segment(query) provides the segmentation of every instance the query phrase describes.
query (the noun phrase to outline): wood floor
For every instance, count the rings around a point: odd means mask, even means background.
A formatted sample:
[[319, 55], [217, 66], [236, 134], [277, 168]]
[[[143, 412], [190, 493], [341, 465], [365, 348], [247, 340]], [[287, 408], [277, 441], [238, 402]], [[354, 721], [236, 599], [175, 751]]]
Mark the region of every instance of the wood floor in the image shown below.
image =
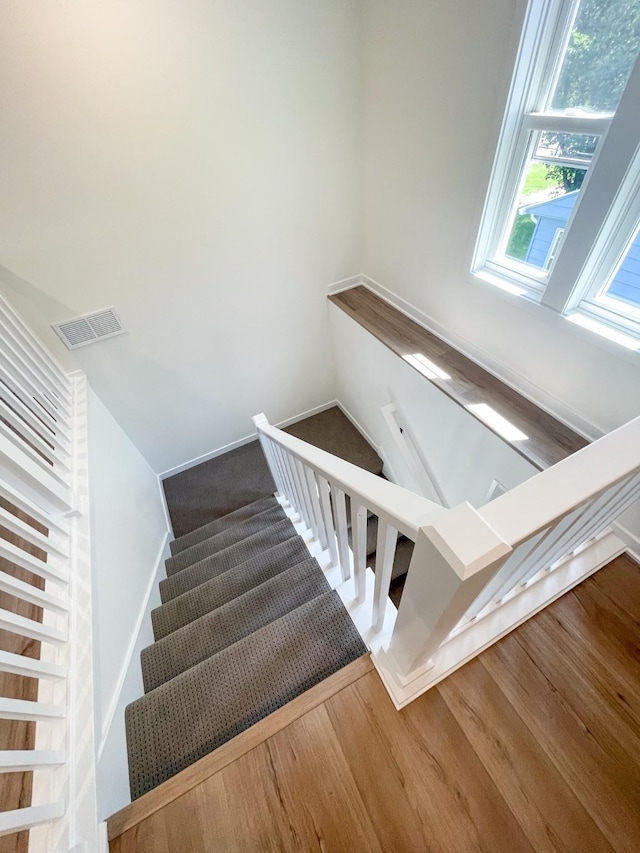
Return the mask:
[[396, 853], [423, 851], [550, 852], [640, 851], [640, 566], [622, 556], [399, 713], [395, 711], [375, 671], [369, 671], [112, 841], [110, 853], [210, 853], [220, 851], [333, 851]]

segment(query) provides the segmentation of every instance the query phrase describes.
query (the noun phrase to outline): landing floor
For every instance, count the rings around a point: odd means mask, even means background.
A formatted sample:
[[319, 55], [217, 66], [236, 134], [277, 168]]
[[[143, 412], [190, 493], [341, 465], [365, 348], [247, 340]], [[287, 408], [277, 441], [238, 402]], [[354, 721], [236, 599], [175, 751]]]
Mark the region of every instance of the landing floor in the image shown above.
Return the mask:
[[379, 851], [397, 853], [422, 851], [569, 852], [640, 851], [640, 567], [622, 556], [399, 713], [395, 711], [375, 671], [368, 672], [110, 842], [112, 853], [201, 853], [213, 851]]

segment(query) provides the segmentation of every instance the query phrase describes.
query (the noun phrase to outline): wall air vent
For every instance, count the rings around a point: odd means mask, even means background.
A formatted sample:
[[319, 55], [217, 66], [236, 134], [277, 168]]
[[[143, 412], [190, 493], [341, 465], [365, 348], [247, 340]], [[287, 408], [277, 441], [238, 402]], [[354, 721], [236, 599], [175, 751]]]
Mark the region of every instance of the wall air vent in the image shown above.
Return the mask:
[[127, 332], [113, 307], [70, 319], [66, 321], [51, 325], [68, 349], [74, 349]]

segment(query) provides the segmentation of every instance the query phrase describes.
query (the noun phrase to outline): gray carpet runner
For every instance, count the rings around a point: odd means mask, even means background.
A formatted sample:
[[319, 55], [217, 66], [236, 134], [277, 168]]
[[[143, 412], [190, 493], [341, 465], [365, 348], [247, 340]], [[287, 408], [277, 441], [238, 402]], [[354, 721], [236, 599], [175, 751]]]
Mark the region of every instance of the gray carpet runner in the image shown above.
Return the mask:
[[160, 583], [162, 605], [151, 612], [155, 643], [140, 654], [146, 695], [129, 705], [125, 713], [131, 796], [135, 799], [160, 784], [366, 652], [366, 648], [338, 596], [330, 588], [323, 573], [275, 499], [259, 499], [180, 538], [167, 562], [168, 578]]
[[286, 515], [281, 507], [278, 505], [236, 524], [183, 550], [165, 561], [166, 573], [170, 576], [202, 559], [219, 552], [256, 534], [262, 533], [278, 522], [287, 521]]
[[160, 582], [160, 592], [163, 603], [185, 593], [197, 586], [259, 555], [265, 564], [271, 560], [277, 560], [283, 557], [301, 560], [308, 556], [308, 552], [289, 521], [286, 519], [272, 526], [199, 561]]
[[250, 503], [227, 515], [217, 519], [172, 541], [170, 545], [171, 554], [175, 555], [181, 551], [215, 535], [234, 524], [243, 521], [278, 505], [278, 502], [274, 496], [269, 496]]
[[[182, 627], [195, 619], [245, 593], [254, 586], [265, 582], [291, 566], [286, 563], [278, 562], [263, 566], [259, 554], [255, 557], [186, 593], [175, 598], [158, 608], [154, 609], [151, 613], [154, 637], [157, 640]], [[317, 563], [307, 553], [304, 562], [314, 570]]]
[[365, 648], [336, 591], [323, 594], [179, 675], [128, 706], [126, 713], [131, 794], [137, 798], [207, 754], [366, 652]]
[[326, 580], [309, 562], [303, 562], [284, 571], [225, 604], [169, 634], [141, 652], [145, 694], [184, 671], [286, 614], [286, 613], [331, 590]]

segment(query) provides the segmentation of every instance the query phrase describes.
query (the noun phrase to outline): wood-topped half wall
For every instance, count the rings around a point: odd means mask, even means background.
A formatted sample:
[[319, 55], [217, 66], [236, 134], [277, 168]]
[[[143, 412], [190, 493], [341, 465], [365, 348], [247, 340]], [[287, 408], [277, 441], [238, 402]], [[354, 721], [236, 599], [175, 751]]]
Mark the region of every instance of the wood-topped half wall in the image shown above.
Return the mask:
[[[588, 444], [587, 440], [486, 370], [365, 287], [361, 285], [330, 296], [329, 300], [353, 319], [401, 358], [419, 353], [435, 363], [449, 375], [449, 379], [428, 378], [421, 373], [425, 382], [430, 382], [459, 405], [466, 408], [470, 405], [481, 403], [487, 404], [527, 436], [527, 441], [510, 441], [483, 421], [484, 425], [539, 470], [544, 470]], [[470, 417], [477, 417], [470, 410]]]

